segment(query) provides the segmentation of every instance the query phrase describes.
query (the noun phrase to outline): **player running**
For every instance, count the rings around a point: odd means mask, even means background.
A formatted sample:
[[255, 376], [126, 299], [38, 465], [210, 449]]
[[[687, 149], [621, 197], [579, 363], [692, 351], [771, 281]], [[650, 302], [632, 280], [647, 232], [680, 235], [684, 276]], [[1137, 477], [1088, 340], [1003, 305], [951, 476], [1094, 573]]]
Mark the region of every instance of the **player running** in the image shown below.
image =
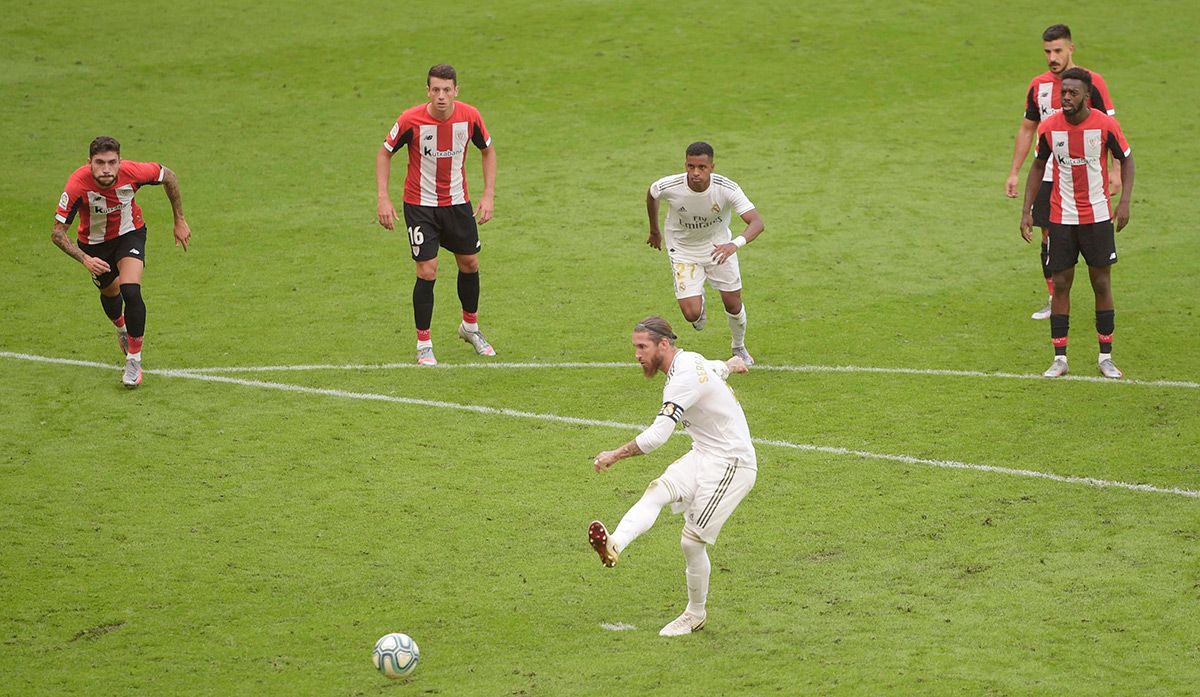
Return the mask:
[[[1040, 122], [1061, 110], [1060, 95], [1062, 73], [1075, 66], [1073, 59], [1074, 47], [1069, 26], [1056, 24], [1043, 31], [1043, 49], [1049, 70], [1033, 78], [1027, 91], [1024, 117], [1016, 135], [1012, 165], [1005, 184], [1006, 196], [1014, 199], [1018, 194], [1018, 174], [1034, 142]], [[1032, 210], [1033, 223], [1042, 229], [1042, 239], [1040, 259], [1044, 278], [1050, 296], [1054, 295], [1054, 286], [1048, 264], [1049, 206], [1051, 171], [1047, 170]], [[1111, 116], [1116, 113], [1105, 82], [1099, 74], [1090, 71], [1092, 76], [1094, 89], [1090, 96], [1093, 107]], [[1110, 194], [1116, 197], [1120, 192], [1119, 163], [1114, 163], [1109, 176]], [[1050, 318], [1052, 297], [1043, 307], [1031, 315], [1031, 319], [1040, 320]]]
[[[481, 355], [494, 356], [496, 352], [480, 331], [477, 317], [480, 292], [478, 254], [480, 247], [477, 225], [491, 220], [497, 167], [495, 149], [478, 109], [456, 100], [458, 93], [456, 70], [448, 64], [431, 66], [426, 79], [429, 102], [407, 109], [398, 118], [377, 155], [376, 170], [379, 224], [392, 231], [398, 216], [389, 195], [390, 161], [397, 148], [408, 146], [408, 166], [404, 186], [403, 209], [413, 259], [416, 265], [413, 305], [417, 337], [417, 364], [436, 365], [430, 330], [433, 312], [439, 246], [453, 252], [458, 267], [457, 288], [463, 315], [457, 334]], [[477, 210], [473, 212], [469, 201], [464, 167], [468, 142], [481, 151], [484, 188]]]
[[[99, 292], [103, 310], [116, 328], [118, 343], [127, 360], [121, 382], [128, 388], [135, 388], [142, 383], [141, 360], [147, 309], [140, 293], [145, 261], [147, 233], [141, 210], [134, 200], [139, 187], [162, 184], [173, 210], [175, 243], [186, 252], [191, 236], [190, 228], [184, 217], [178, 180], [174, 172], [161, 164], [121, 160], [119, 141], [102, 135], [91, 142], [88, 163], [71, 173], [58, 203], [51, 238], [56, 245], [88, 270]], [[79, 218], [76, 244], [69, 239], [67, 231], [77, 214]]]
[[666, 442], [679, 422], [693, 439], [693, 449], [670, 465], [660, 477], [651, 482], [640, 500], [627, 512], [611, 535], [599, 520], [589, 525], [589, 541], [606, 567], [613, 567], [629, 544], [653, 525], [661, 509], [670, 503], [674, 513], [685, 513], [681, 544], [686, 563], [685, 572], [688, 600], [685, 611], [659, 631], [661, 636], [678, 636], [701, 630], [707, 621], [706, 604], [711, 567], [706, 545], [714, 543], [723, 525], [754, 485], [757, 474], [756, 455], [743, 411], [726, 382], [729, 373], [747, 373], [745, 361], [736, 355], [725, 362], [706, 360], [702, 355], [676, 348], [676, 336], [664, 318], [650, 317], [635, 325], [632, 336], [636, 357], [648, 379], [660, 371], [666, 375], [662, 407], [654, 422], [633, 440], [618, 449], [602, 452], [593, 458], [596, 471], [606, 473], [617, 460], [653, 451]]
[[[732, 337], [731, 346], [733, 355], [738, 356], [748, 365], [755, 363], [745, 346], [747, 318], [741, 295], [742, 286], [737, 251], [760, 235], [764, 228], [763, 220], [737, 183], [713, 172], [714, 149], [706, 142], [695, 142], [687, 147], [685, 160], [686, 172], [661, 178], [650, 185], [646, 200], [649, 223], [648, 245], [657, 250], [662, 250], [663, 239], [659, 226], [659, 204], [662, 199], [669, 205], [665, 225], [667, 251], [674, 278], [675, 294], [683, 316], [698, 330], [702, 330], [707, 322], [704, 286], [706, 281], [720, 292]], [[741, 217], [746, 226], [741, 235], [731, 240], [730, 223], [731, 211]]]
[[1121, 162], [1122, 197], [1116, 208], [1116, 231], [1122, 230], [1129, 220], [1135, 168], [1131, 150], [1115, 118], [1088, 106], [1093, 89], [1089, 72], [1073, 67], [1063, 73], [1061, 81], [1062, 111], [1045, 119], [1039, 127], [1037, 153], [1027, 179], [1020, 230], [1026, 242], [1032, 240], [1033, 215], [1030, 209], [1048, 162], [1053, 156], [1048, 260], [1054, 284], [1050, 322], [1055, 355], [1052, 365], [1042, 375], [1055, 378], [1068, 373], [1067, 352], [1071, 288], [1078, 256], [1082, 251], [1095, 296], [1095, 322], [1099, 344], [1098, 368], [1105, 377], [1117, 379], [1123, 375], [1111, 358], [1115, 314], [1111, 283], [1111, 265], [1118, 262], [1108, 189], [1107, 164], [1109, 154]]

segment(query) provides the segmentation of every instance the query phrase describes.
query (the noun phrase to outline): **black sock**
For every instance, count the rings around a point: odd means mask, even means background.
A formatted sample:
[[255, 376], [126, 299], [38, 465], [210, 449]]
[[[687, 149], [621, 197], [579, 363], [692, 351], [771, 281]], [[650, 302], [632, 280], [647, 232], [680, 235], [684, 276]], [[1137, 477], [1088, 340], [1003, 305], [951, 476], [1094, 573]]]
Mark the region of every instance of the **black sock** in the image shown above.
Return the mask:
[[473, 313], [477, 313], [480, 293], [480, 285], [479, 272], [467, 273], [460, 271], [457, 278], [457, 285], [458, 295], [464, 312]]
[[123, 299], [121, 293], [114, 296], [106, 296], [101, 293], [100, 299], [104, 312], [109, 319], [114, 322], [121, 316], [123, 307]]
[[1069, 327], [1069, 315], [1065, 314], [1051, 314], [1050, 318], [1051, 334], [1056, 356], [1066, 356]]
[[431, 326], [434, 304], [434, 290], [435, 280], [428, 280], [417, 278], [414, 286], [412, 300], [413, 304], [415, 325], [418, 331], [427, 331]]
[[121, 284], [120, 288], [125, 307], [126, 326], [130, 337], [140, 337], [144, 335], [146, 319], [146, 307], [142, 297], [140, 284]]
[[1114, 332], [1115, 324], [1115, 310], [1096, 310], [1096, 327], [1099, 343], [1099, 352], [1103, 354], [1110, 354], [1112, 350], [1112, 336]]

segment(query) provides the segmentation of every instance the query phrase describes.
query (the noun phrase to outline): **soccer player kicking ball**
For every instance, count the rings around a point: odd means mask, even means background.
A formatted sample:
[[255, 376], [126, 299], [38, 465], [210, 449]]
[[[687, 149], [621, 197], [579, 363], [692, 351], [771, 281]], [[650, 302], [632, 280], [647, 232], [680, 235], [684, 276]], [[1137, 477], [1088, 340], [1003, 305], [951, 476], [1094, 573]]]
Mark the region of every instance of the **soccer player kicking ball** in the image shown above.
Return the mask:
[[629, 544], [653, 525], [661, 509], [670, 503], [673, 513], [684, 513], [681, 547], [685, 558], [688, 601], [685, 611], [659, 631], [661, 636], [679, 636], [701, 630], [706, 624], [706, 603], [711, 567], [706, 548], [715, 541], [724, 523], [756, 483], [756, 455], [743, 411], [725, 380], [730, 373], [747, 373], [745, 361], [737, 355], [724, 362], [707, 360], [699, 354], [676, 348], [676, 336], [664, 318], [650, 317], [635, 325], [632, 336], [636, 357], [648, 379], [660, 371], [666, 375], [662, 407], [654, 423], [626, 445], [594, 456], [595, 471], [606, 472], [620, 459], [651, 452], [666, 442], [679, 422], [693, 439], [693, 448], [650, 484], [639, 501], [627, 512], [611, 536], [601, 521], [593, 521], [588, 528], [589, 541], [606, 567], [613, 567]]
[[[135, 192], [143, 185], [162, 185], [173, 209], [175, 242], [186, 251], [192, 233], [183, 215], [179, 185], [175, 173], [161, 164], [121, 160], [119, 141], [102, 135], [90, 143], [88, 162], [71, 174], [58, 203], [51, 239], [60, 249], [87, 268], [99, 292], [104, 312], [116, 328], [118, 343], [127, 360], [122, 382], [128, 388], [136, 388], [142, 381], [141, 357], [147, 308], [141, 295], [141, 282], [144, 270], [147, 233], [141, 210], [134, 201]], [[77, 214], [80, 220], [77, 233], [78, 246], [69, 239], [67, 230]]]

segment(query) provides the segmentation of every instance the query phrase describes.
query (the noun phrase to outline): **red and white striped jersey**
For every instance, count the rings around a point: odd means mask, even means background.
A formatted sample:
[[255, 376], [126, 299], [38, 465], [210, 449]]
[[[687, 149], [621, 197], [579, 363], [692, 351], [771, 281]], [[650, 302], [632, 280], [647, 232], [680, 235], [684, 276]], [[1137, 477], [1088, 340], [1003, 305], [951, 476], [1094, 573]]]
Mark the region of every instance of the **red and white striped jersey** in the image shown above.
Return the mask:
[[[1061, 78], [1049, 70], [1033, 78], [1027, 91], [1025, 113], [1025, 119], [1038, 123], [1061, 111]], [[1099, 73], [1088, 70], [1092, 78], [1092, 89], [1090, 97], [1090, 107], [1113, 117], [1116, 112], [1105, 81]], [[1051, 181], [1051, 173], [1048, 168], [1042, 181]]]
[[1050, 221], [1055, 224], [1080, 225], [1106, 221], [1111, 218], [1107, 165], [1109, 152], [1116, 160], [1125, 160], [1132, 152], [1116, 119], [1095, 109], [1091, 109], [1088, 117], [1080, 124], [1071, 124], [1061, 112], [1044, 119], [1039, 127], [1037, 159], [1047, 161], [1047, 170], [1052, 169], [1053, 182], [1050, 200]]
[[443, 207], [469, 202], [464, 166], [467, 143], [471, 142], [481, 150], [491, 147], [491, 140], [478, 109], [463, 102], [455, 102], [452, 116], [441, 122], [429, 114], [426, 104], [416, 105], [400, 115], [383, 145], [390, 153], [402, 146], [408, 146], [408, 162], [403, 199], [406, 204]]
[[134, 201], [135, 192], [142, 186], [161, 184], [164, 170], [160, 164], [122, 160], [114, 184], [109, 187], [101, 187], [92, 175], [90, 166], [85, 164], [70, 175], [58, 203], [55, 220], [69, 226], [78, 212], [80, 220], [77, 235], [79, 243], [96, 244], [139, 229], [145, 225], [141, 210]]

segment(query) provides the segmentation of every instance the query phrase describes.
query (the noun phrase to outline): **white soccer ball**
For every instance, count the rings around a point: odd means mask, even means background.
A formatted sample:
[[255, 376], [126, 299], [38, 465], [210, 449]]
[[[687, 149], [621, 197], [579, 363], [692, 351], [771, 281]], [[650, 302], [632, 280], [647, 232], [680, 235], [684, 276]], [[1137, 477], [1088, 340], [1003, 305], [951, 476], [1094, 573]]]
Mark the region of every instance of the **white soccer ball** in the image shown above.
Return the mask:
[[415, 641], [407, 635], [402, 633], [391, 633], [382, 637], [376, 642], [373, 652], [373, 661], [375, 666], [382, 674], [391, 679], [398, 679], [410, 675], [416, 667], [419, 660], [419, 649]]

